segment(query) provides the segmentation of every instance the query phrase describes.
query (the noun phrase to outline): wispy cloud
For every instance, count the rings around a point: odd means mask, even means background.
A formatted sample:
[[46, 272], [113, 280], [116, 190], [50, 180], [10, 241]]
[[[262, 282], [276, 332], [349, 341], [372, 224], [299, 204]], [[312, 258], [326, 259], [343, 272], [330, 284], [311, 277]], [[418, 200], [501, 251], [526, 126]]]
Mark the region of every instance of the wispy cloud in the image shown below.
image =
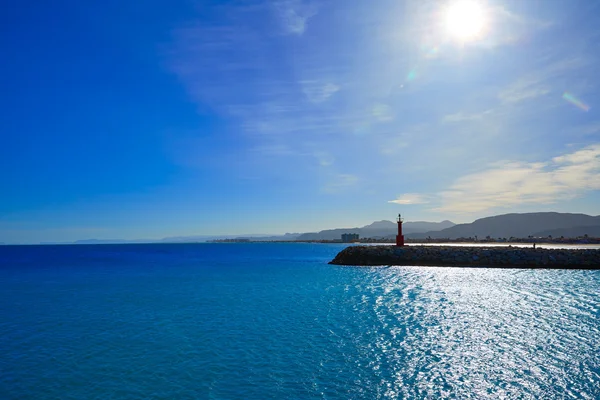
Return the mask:
[[393, 121], [395, 117], [394, 113], [392, 109], [389, 105], [381, 103], [377, 103], [372, 108], [372, 113], [373, 119], [377, 122], [388, 122]]
[[522, 79], [500, 92], [498, 97], [501, 101], [509, 103], [514, 103], [547, 95], [552, 92], [549, 86], [542, 83], [538, 79], [528, 80]]
[[300, 84], [302, 85], [304, 93], [310, 102], [316, 103], [320, 103], [326, 100], [338, 91], [340, 90], [340, 86], [336, 85], [332, 83], [328, 83], [324, 84], [316, 81], [301, 81]]
[[[567, 127], [554, 124], [560, 118], [547, 111], [564, 103], [560, 95], [574, 86], [592, 87], [580, 76], [593, 65], [588, 54], [577, 51], [556, 52], [535, 47], [530, 61], [519, 64], [526, 41], [521, 40], [533, 32], [550, 31], [551, 23], [531, 20], [498, 8], [493, 16], [519, 29], [489, 33], [498, 41], [485, 50], [476, 45], [460, 48], [434, 39], [423, 15], [435, 16], [435, 2], [414, 1], [408, 2], [407, 28], [393, 18], [387, 19], [380, 8], [364, 3], [344, 9], [344, 17], [333, 16], [331, 7], [303, 1], [258, 2], [259, 6], [247, 8], [231, 4], [218, 9], [219, 18], [199, 20], [177, 31], [170, 56], [173, 69], [194, 100], [204, 109], [209, 107], [235, 127], [226, 139], [243, 144], [234, 158], [244, 160], [246, 172], [262, 162], [263, 171], [289, 172], [302, 163], [320, 183], [321, 192], [338, 193], [363, 185], [376, 189], [389, 184], [388, 177], [408, 169], [419, 172], [429, 187], [447, 185], [447, 178], [466, 175], [435, 197], [409, 193], [390, 201], [399, 204], [440, 203], [439, 210], [458, 212], [552, 201], [587, 190], [561, 178], [560, 170], [575, 171], [574, 165], [549, 158], [548, 152], [575, 142]], [[589, 145], [597, 131], [590, 121], [579, 137], [577, 146]], [[529, 144], [538, 142], [535, 158], [548, 160], [541, 163], [527, 163]], [[508, 159], [481, 170], [482, 163]], [[410, 193], [419, 189], [401, 186]], [[498, 65], [485, 64], [487, 57]], [[363, 182], [357, 177], [369, 175]]]
[[296, 152], [288, 146], [283, 144], [264, 144], [251, 148], [250, 151], [255, 152], [262, 156], [284, 156], [297, 155], [297, 152]]
[[317, 159], [319, 166], [324, 167], [328, 167], [334, 164], [335, 159], [329, 152], [323, 151], [314, 151], [313, 156]]
[[547, 66], [541, 68], [534, 72], [529, 72], [499, 92], [498, 97], [503, 103], [517, 103], [526, 100], [530, 100], [547, 95], [553, 91], [557, 91], [562, 94], [563, 87], [556, 87], [556, 83], [563, 74], [574, 72], [587, 64], [585, 60], [581, 58], [574, 58], [570, 59], [556, 61]]
[[396, 155], [404, 151], [409, 145], [408, 137], [404, 137], [404, 135], [400, 135], [400, 136], [392, 138], [388, 140], [381, 144], [380, 148], [380, 152], [382, 155], [389, 156]]
[[459, 112], [454, 114], [450, 114], [443, 117], [442, 122], [445, 123], [455, 123], [469, 121], [477, 121], [482, 119], [486, 116], [490, 114], [493, 110], [489, 110], [479, 113], [469, 113]]
[[596, 135], [600, 134], [600, 120], [599, 122], [595, 122], [583, 125], [578, 127], [570, 128], [569, 131], [571, 134], [583, 137], [589, 136]]
[[539, 19], [529, 16], [520, 15], [500, 6], [496, 6], [489, 10], [491, 19], [494, 21], [494, 30], [490, 36], [494, 38], [492, 44], [495, 45], [505, 45], [518, 44], [535, 33], [550, 28], [556, 24], [552, 21]]
[[404, 205], [419, 204], [424, 204], [429, 203], [429, 199], [426, 195], [414, 193], [404, 194], [399, 196], [394, 200], [388, 201], [388, 203], [392, 203]]
[[283, 0], [274, 2], [273, 4], [284, 29], [287, 33], [301, 35], [305, 32], [309, 19], [317, 14], [317, 7], [315, 3], [298, 0]]
[[587, 192], [600, 189], [600, 145], [591, 145], [575, 152], [556, 157], [546, 162], [528, 163], [516, 161], [509, 161], [498, 163], [483, 171], [461, 177], [445, 191], [439, 194], [441, 205], [436, 211], [454, 213], [474, 213], [497, 208], [519, 206], [527, 204], [551, 204], [581, 196]]

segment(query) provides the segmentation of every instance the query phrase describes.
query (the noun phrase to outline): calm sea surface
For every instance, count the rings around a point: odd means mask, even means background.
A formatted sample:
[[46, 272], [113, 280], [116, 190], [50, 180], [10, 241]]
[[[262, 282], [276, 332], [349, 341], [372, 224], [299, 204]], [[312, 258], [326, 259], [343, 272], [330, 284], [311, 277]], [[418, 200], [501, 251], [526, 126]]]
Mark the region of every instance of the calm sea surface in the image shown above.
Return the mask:
[[600, 271], [518, 270], [418, 267], [357, 268], [326, 265], [344, 245], [296, 244], [164, 244], [152, 245], [42, 246], [0, 246], [0, 399], [418, 399], [422, 398], [525, 399], [600, 399]]

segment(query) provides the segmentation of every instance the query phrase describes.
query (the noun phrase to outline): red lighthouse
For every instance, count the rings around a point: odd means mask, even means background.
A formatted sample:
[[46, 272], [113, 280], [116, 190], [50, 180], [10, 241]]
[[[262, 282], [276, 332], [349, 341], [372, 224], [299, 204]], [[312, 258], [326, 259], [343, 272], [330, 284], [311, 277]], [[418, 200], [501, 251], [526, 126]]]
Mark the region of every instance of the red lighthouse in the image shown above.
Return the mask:
[[404, 246], [404, 237], [402, 233], [402, 226], [403, 220], [400, 214], [399, 214], [397, 219], [398, 227], [398, 233], [396, 237], [396, 246]]

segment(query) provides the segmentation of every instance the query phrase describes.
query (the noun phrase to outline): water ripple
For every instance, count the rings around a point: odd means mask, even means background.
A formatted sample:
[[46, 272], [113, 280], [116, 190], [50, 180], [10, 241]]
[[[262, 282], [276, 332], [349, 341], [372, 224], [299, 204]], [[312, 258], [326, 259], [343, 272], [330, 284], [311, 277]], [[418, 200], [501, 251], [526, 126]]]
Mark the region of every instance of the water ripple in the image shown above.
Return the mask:
[[168, 247], [111, 247], [104, 254], [101, 246], [85, 251], [77, 247], [77, 257], [63, 249], [52, 249], [52, 254], [19, 259], [18, 268], [0, 264], [0, 396], [4, 399], [144, 399], [157, 398], [200, 399], [424, 399], [433, 398], [478, 399], [600, 399], [600, 275], [597, 271], [519, 270], [418, 267], [352, 268], [326, 265], [337, 247], [301, 246], [224, 246]]
[[371, 360], [368, 365], [380, 381], [370, 383], [386, 390], [377, 393], [377, 398], [517, 398], [564, 397], [594, 399], [599, 395], [599, 374], [598, 287], [597, 274], [593, 272], [537, 271], [490, 270], [403, 267], [395, 267], [388, 269], [374, 269], [364, 273], [365, 281], [356, 286], [355, 310], [373, 325], [354, 335], [356, 343], [361, 343], [360, 353]]

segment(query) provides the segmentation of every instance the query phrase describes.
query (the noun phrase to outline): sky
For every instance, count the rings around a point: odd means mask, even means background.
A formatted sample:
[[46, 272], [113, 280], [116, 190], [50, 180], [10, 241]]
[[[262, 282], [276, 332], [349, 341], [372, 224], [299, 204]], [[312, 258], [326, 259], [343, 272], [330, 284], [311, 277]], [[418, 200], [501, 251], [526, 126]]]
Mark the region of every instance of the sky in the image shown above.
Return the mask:
[[0, 16], [0, 135], [0, 243], [56, 242], [83, 239], [155, 239], [169, 236], [301, 232], [362, 225], [403, 214], [406, 220], [469, 222], [481, 217], [512, 212], [555, 211], [600, 215], [600, 3], [592, 0], [423, 0], [139, 1], [94, 0], [49, 2], [22, 0], [4, 8]]

